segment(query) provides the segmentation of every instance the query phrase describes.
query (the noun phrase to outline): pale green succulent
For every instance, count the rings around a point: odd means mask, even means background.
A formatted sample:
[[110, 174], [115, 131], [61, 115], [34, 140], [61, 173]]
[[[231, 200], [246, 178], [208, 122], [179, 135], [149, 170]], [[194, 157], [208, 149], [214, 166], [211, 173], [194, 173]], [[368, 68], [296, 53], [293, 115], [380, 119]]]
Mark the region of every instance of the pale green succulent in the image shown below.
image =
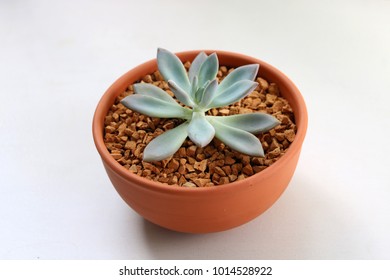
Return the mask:
[[190, 108], [184, 107], [177, 103], [168, 93], [156, 86], [146, 83], [133, 84], [135, 94], [128, 96], [120, 102], [132, 110], [151, 117], [166, 118], [184, 118], [185, 122], [174, 128], [165, 132], [154, 139], [146, 146], [143, 155], [143, 161], [159, 161], [170, 157], [179, 149], [187, 137], [200, 148], [209, 144], [214, 136], [231, 148], [239, 152], [253, 156], [264, 156], [264, 152], [260, 141], [254, 134], [267, 131], [280, 123], [276, 118], [268, 114], [260, 113], [241, 114], [229, 116], [206, 116], [206, 112], [212, 108], [227, 106], [238, 101], [250, 93], [257, 87], [258, 83], [254, 82], [259, 68], [258, 64], [244, 65], [233, 70], [219, 85], [216, 77], [219, 67], [216, 52], [208, 56], [203, 52], [199, 53], [190, 66], [188, 74], [179, 58], [169, 51], [159, 48], [157, 54], [158, 69], [179, 101]]

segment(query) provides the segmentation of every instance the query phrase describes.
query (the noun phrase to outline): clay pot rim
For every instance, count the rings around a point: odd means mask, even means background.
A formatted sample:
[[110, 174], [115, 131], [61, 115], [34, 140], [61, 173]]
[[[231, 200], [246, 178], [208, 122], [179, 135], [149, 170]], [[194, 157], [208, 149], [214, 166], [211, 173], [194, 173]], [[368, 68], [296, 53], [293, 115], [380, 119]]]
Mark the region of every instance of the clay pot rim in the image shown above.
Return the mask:
[[[128, 71], [115, 81], [106, 91], [97, 105], [93, 119], [92, 128], [92, 132], [95, 145], [103, 161], [113, 170], [121, 176], [147, 189], [164, 193], [174, 193], [178, 195], [182, 194], [191, 193], [200, 195], [206, 192], [235, 192], [237, 187], [243, 187], [243, 185], [251, 185], [252, 180], [260, 181], [272, 175], [282, 169], [285, 164], [297, 153], [299, 153], [307, 130], [308, 120], [307, 109], [303, 98], [299, 90], [291, 80], [286, 75], [276, 68], [269, 64], [259, 59], [238, 53], [228, 51], [216, 50], [190, 50], [176, 53], [179, 58], [190, 55], [194, 56], [202, 51], [208, 54], [215, 52], [220, 56], [229, 56], [238, 59], [251, 61], [251, 63], [256, 63], [260, 64], [259, 74], [261, 75], [261, 69], [266, 68], [281, 79], [292, 95], [295, 100], [297, 105], [294, 109], [294, 114], [296, 118], [297, 132], [294, 140], [285, 154], [273, 164], [262, 171], [239, 181], [211, 187], [194, 188], [182, 187], [178, 185], [169, 185], [154, 181], [148, 179], [132, 173], [127, 169], [116, 161], [110, 154], [104, 143], [103, 136], [104, 124], [99, 121], [106, 116], [108, 110], [107, 103], [111, 103], [113, 96], [117, 96], [115, 89], [117, 85], [123, 83], [131, 73], [139, 71], [144, 67], [148, 65], [157, 65], [156, 59], [152, 59], [137, 66]], [[300, 116], [298, 120], [297, 116]]]

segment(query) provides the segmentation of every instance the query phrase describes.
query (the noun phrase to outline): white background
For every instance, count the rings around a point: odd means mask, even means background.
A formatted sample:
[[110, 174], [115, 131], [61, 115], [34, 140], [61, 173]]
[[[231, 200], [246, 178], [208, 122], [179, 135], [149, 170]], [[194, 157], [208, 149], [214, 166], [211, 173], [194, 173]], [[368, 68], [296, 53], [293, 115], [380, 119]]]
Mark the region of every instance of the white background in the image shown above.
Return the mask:
[[[333, 1], [205, 1], [152, 1], [99, 1], [1, 0], [0, 5], [0, 259], [331, 259], [390, 259], [390, 124], [390, 0]], [[143, 220], [120, 199], [109, 181], [93, 143], [91, 132], [91, 121], [96, 106], [103, 93], [119, 76], [139, 64], [155, 57], [157, 47], [164, 47], [174, 52], [195, 49], [220, 49], [243, 53], [263, 60], [277, 67], [292, 79], [305, 97], [309, 114], [309, 128], [295, 175], [287, 190], [271, 209], [248, 224], [225, 232], [200, 235], [182, 234], [168, 231]]]

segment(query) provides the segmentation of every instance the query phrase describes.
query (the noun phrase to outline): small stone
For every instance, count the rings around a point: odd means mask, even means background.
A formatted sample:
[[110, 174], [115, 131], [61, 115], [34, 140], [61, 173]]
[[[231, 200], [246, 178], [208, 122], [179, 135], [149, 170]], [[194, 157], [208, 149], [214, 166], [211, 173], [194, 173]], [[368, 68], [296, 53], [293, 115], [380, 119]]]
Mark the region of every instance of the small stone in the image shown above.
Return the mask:
[[249, 164], [250, 162], [250, 157], [247, 155], [242, 155], [241, 160], [241, 161], [244, 166]]
[[175, 127], [173, 126], [175, 126], [173, 121], [169, 121], [167, 122], [163, 125], [163, 129], [165, 130], [169, 130], [173, 128]]
[[272, 107], [273, 113], [281, 112], [283, 107], [283, 103], [282, 102], [278, 100], [278, 101], [275, 102]]
[[127, 141], [125, 145], [125, 149], [133, 151], [136, 147], [136, 142], [134, 141]]
[[294, 141], [295, 138], [295, 134], [294, 130], [290, 129], [291, 130], [286, 130], [284, 134], [286, 138], [290, 143]]
[[270, 152], [268, 153], [268, 157], [272, 159], [273, 158], [275, 158], [279, 156], [280, 154], [280, 148], [278, 148], [280, 147], [276, 148]]
[[187, 69], [189, 69], [191, 65], [191, 62], [188, 61], [184, 63], [184, 67]]
[[286, 138], [282, 143], [284, 149], [287, 149], [289, 147], [290, 143]]
[[192, 147], [191, 145], [188, 149], [187, 147], [186, 155], [190, 157], [194, 157], [196, 152], [197, 147], [194, 145]]
[[264, 79], [259, 77], [255, 80], [259, 83], [259, 87], [263, 90], [264, 90], [264, 91], [268, 89], [269, 83]]
[[200, 153], [196, 155], [196, 160], [201, 161], [205, 159], [206, 158], [205, 154], [201, 153]]
[[232, 182], [236, 181], [237, 180], [237, 176], [233, 174], [229, 175], [228, 174], [229, 181]]
[[215, 172], [212, 176], [212, 181], [213, 183], [218, 185], [219, 184], [220, 176], [216, 173]]
[[194, 165], [196, 161], [195, 159], [191, 157], [187, 157], [188, 163], [192, 165]]
[[186, 149], [183, 147], [181, 147], [178, 151], [179, 157], [186, 157], [187, 153], [186, 155]]
[[285, 135], [282, 133], [275, 133], [275, 137], [278, 141], [282, 143], [285, 138]]
[[142, 154], [142, 152], [144, 148], [144, 146], [140, 146], [143, 144], [139, 144], [136, 148], [134, 152], [134, 155], [138, 158], [140, 158]]
[[117, 113], [113, 113], [112, 118], [113, 116], [114, 121], [117, 122], [119, 121], [119, 115]]
[[147, 170], [151, 170], [154, 174], [159, 174], [160, 172], [158, 168], [151, 163], [146, 162], [142, 162], [143, 168]]
[[122, 165], [125, 165], [129, 162], [123, 157], [122, 157], [118, 160], [116, 161]]
[[178, 172], [181, 174], [185, 174], [186, 172], [186, 168], [185, 164], [181, 164], [178, 169]]
[[120, 160], [118, 159], [122, 158], [122, 155], [117, 153], [112, 153], [111, 156], [116, 160]]
[[235, 163], [237, 164], [233, 164], [231, 168], [232, 168], [232, 174], [237, 175], [240, 173], [241, 173], [242, 168], [242, 164], [240, 163]]
[[254, 173], [258, 173], [267, 168], [266, 166], [253, 166], [253, 169]]
[[248, 114], [253, 112], [254, 111], [248, 108], [239, 108], [239, 114]]
[[153, 81], [151, 75], [146, 75], [143, 77], [143, 81], [147, 83], [152, 83]]
[[211, 146], [209, 145], [204, 148], [204, 153], [209, 156], [213, 155], [216, 151], [217, 153], [217, 150]]
[[229, 109], [221, 109], [220, 108], [219, 113], [223, 115], [227, 115], [231, 112], [230, 111]]
[[164, 79], [159, 71], [155, 71], [157, 72], [154, 72], [155, 79], [158, 81], [163, 81]]
[[129, 171], [131, 171], [133, 173], [137, 173], [138, 171], [137, 166], [138, 165], [134, 164], [130, 166]]
[[124, 132], [126, 135], [131, 137], [134, 132], [134, 130], [133, 132], [130, 128], [126, 128], [124, 131]]
[[208, 169], [210, 174], [212, 174], [216, 171], [215, 170], [216, 165], [214, 160], [212, 163], [211, 161], [208, 165]]
[[155, 126], [153, 121], [149, 118], [147, 118], [147, 123], [148, 127], [152, 129], [153, 130], [155, 130]]
[[180, 177], [178, 183], [180, 186], [184, 185], [187, 181], [183, 175], [181, 176]]
[[196, 185], [194, 183], [190, 182], [187, 182], [183, 184], [183, 187], [192, 188], [196, 188]]
[[263, 141], [262, 144], [263, 149], [266, 151], [268, 150], [269, 146], [269, 144], [267, 142]]
[[270, 144], [269, 148], [271, 151], [277, 149], [275, 148], [279, 148], [279, 144], [276, 139], [277, 138], [273, 138], [271, 145]]
[[204, 159], [206, 160], [202, 160], [201, 162], [195, 162], [194, 167], [196, 169], [202, 172], [204, 172], [206, 170], [207, 166], [207, 159]]
[[207, 185], [207, 184], [211, 182], [210, 179], [194, 179], [194, 183], [199, 187], [203, 187]]
[[232, 173], [231, 167], [227, 165], [228, 166], [223, 166], [222, 169], [225, 173], [225, 174], [229, 175], [233, 174]]
[[269, 106], [272, 106], [277, 98], [277, 96], [275, 95], [270, 94], [266, 94], [266, 99], [265, 104]]
[[291, 123], [291, 121], [288, 116], [284, 115], [282, 115], [280, 122], [281, 120], [281, 124], [287, 125]]
[[186, 168], [188, 171], [189, 172], [194, 172], [195, 170], [193, 166], [194, 165], [188, 164], [186, 164]]
[[152, 172], [153, 171], [149, 170], [146, 169], [142, 171], [142, 176], [145, 177], [150, 177], [152, 173]]
[[167, 182], [171, 185], [173, 185], [178, 183], [178, 179], [177, 176], [174, 176]]
[[168, 168], [174, 171], [178, 170], [180, 164], [179, 163], [176, 159], [172, 159], [168, 164]]
[[135, 131], [135, 133], [134, 131], [131, 137], [135, 140], [135, 141], [140, 139], [140, 137], [139, 132]]
[[169, 178], [165, 177], [159, 177], [158, 180], [159, 182], [164, 183], [168, 183], [169, 182]]
[[224, 161], [226, 163], [224, 164], [231, 165], [235, 163], [235, 161], [232, 157], [228, 156], [227, 156]]
[[127, 128], [127, 124], [125, 123], [123, 123], [119, 125], [118, 129], [119, 135], [123, 135], [126, 128]]
[[114, 127], [110, 126], [106, 126], [105, 129], [105, 133], [111, 133], [115, 132], [116, 129]]
[[219, 181], [219, 183], [220, 185], [225, 184], [231, 183], [230, 182], [230, 181], [228, 177], [221, 177]]
[[268, 91], [271, 95], [272, 94], [276, 96], [279, 96], [280, 94], [278, 86], [274, 83], [272, 83], [269, 86]]
[[251, 165], [249, 164], [248, 164], [244, 166], [242, 170], [243, 173], [249, 176], [253, 175], [254, 173]]
[[252, 159], [252, 163], [255, 165], [263, 165], [264, 163], [264, 158], [260, 157], [255, 157]]
[[126, 142], [128, 140], [128, 136], [121, 136], [120, 139], [121, 141]]
[[217, 166], [215, 168], [215, 173], [216, 173], [221, 176], [226, 176], [226, 174], [221, 167]]

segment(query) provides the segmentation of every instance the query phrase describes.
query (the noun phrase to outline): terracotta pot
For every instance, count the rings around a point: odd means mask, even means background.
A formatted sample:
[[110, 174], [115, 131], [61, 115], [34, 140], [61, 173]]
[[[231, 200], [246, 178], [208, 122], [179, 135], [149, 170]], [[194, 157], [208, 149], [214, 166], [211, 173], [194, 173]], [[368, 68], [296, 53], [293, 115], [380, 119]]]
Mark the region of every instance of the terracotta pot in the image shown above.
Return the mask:
[[[112, 158], [103, 141], [104, 119], [115, 98], [130, 85], [144, 76], [153, 72], [157, 69], [156, 59], [147, 62], [131, 70], [118, 79], [104, 94], [97, 107], [93, 120], [93, 135], [96, 147], [101, 157], [108, 176], [119, 194], [127, 204], [147, 220], [166, 228], [176, 231], [194, 233], [206, 233], [226, 230], [243, 224], [253, 219], [268, 209], [283, 193], [292, 177], [296, 167], [307, 128], [308, 118], [305, 103], [297, 87], [282, 73], [270, 65], [260, 60], [239, 54], [217, 50], [220, 65], [235, 67], [242, 65], [256, 63], [260, 64], [259, 76], [263, 77], [269, 81], [277, 83], [280, 89], [282, 96], [288, 100], [294, 111], [297, 128], [297, 133], [295, 139], [284, 156], [265, 170], [243, 180], [219, 186], [202, 188], [188, 188], [166, 185], [146, 179], [131, 173]], [[192, 61], [200, 51], [189, 51], [176, 54], [183, 61]], [[215, 51], [204, 51], [209, 54]]]

